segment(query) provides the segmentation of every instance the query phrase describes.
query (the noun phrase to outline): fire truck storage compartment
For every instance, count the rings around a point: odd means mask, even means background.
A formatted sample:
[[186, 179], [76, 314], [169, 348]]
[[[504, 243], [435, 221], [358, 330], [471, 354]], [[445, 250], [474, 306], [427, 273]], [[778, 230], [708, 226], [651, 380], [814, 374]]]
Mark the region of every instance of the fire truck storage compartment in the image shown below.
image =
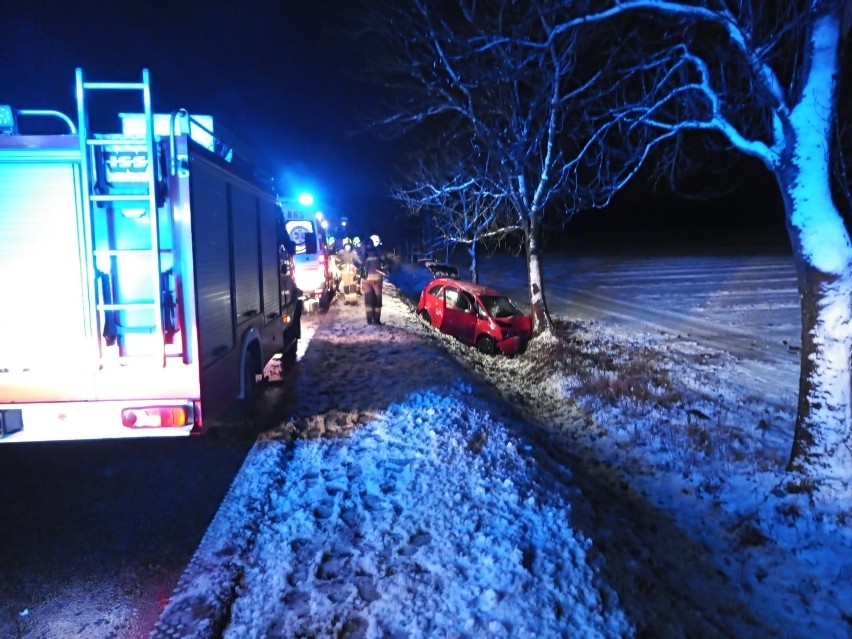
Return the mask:
[[205, 369], [238, 346], [235, 340], [252, 321], [274, 330], [280, 326], [280, 296], [278, 285], [277, 207], [273, 196], [235, 175], [223, 171], [201, 151], [190, 154], [191, 202], [199, 333], [199, 341], [201, 368]]
[[18, 161], [0, 161], [0, 295], [8, 304], [0, 316], [0, 369], [56, 367], [58, 358], [72, 360], [90, 357], [88, 337], [91, 331], [85, 300], [88, 296], [82, 246], [81, 212], [78, 206], [76, 151], [73, 159], [62, 159], [63, 153], [58, 150], [54, 161], [47, 161], [50, 151], [31, 149], [18, 152]]
[[198, 302], [198, 327], [201, 368], [205, 368], [234, 348], [234, 329], [232, 319], [232, 300], [230, 270], [230, 237], [226, 193], [227, 185], [225, 181], [216, 177], [201, 161], [195, 161], [191, 172], [192, 190], [193, 240], [195, 257], [196, 295]]
[[[280, 265], [279, 237], [281, 217], [280, 209], [277, 202], [259, 199], [260, 215], [261, 261], [262, 270], [263, 304], [266, 324], [281, 322], [282, 302], [282, 295], [288, 291], [282, 291], [279, 279]], [[274, 237], [274, 251], [272, 241]]]

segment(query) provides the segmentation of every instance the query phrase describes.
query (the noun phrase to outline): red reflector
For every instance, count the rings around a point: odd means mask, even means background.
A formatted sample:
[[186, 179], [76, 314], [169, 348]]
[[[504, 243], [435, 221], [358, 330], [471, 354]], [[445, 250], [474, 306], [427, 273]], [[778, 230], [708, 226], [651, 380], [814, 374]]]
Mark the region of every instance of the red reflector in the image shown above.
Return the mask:
[[122, 409], [122, 423], [126, 428], [178, 427], [191, 423], [189, 412], [193, 407], [189, 406], [151, 406]]

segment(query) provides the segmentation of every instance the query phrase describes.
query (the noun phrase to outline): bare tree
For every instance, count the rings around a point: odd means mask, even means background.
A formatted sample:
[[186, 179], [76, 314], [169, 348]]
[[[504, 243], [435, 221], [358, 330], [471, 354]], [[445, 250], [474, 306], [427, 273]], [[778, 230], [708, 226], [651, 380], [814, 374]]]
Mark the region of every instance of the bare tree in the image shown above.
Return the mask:
[[490, 164], [487, 158], [471, 158], [469, 148], [457, 150], [443, 144], [431, 154], [429, 164], [421, 162], [418, 169], [407, 174], [411, 185], [394, 188], [394, 196], [410, 213], [425, 217], [434, 230], [434, 244], [431, 249], [450, 251], [457, 246], [464, 246], [469, 256], [469, 267], [472, 281], [478, 282], [478, 248], [495, 249], [505, 237], [522, 230], [515, 224], [505, 198], [488, 188], [492, 181], [487, 175]]
[[[578, 208], [571, 203], [563, 157], [559, 138], [565, 135], [567, 108], [581, 88], [566, 81], [577, 62], [570, 49], [560, 48], [563, 42], [549, 37], [547, 15], [551, 10], [548, 2], [502, 0], [483, 4], [462, 0], [438, 3], [422, 0], [403, 3], [390, 3], [382, 15], [383, 24], [393, 25], [384, 35], [388, 53], [383, 59], [392, 63], [385, 76], [399, 89], [400, 101], [388, 108], [391, 115], [380, 119], [386, 130], [409, 133], [419, 128], [438, 132], [456, 142], [463, 140], [470, 150], [470, 167], [478, 160], [481, 168], [472, 175], [479, 193], [489, 193], [489, 204], [505, 203], [509, 216], [505, 230], [520, 229], [527, 262], [530, 302], [538, 332], [553, 328], [545, 297], [541, 265], [542, 220], [549, 205], [570, 203], [561, 215], [568, 215]], [[486, 161], [493, 163], [489, 170], [483, 169]]]
[[798, 411], [789, 469], [817, 479], [852, 481], [852, 245], [838, 205], [848, 203], [848, 174], [832, 180], [832, 166], [845, 166], [838, 162], [838, 79], [852, 18], [852, 0], [791, 0], [785, 3], [750, 0], [524, 0], [486, 3], [464, 0], [433, 3], [415, 0], [399, 10], [396, 26], [405, 36], [395, 43], [412, 80], [407, 98], [384, 123], [410, 127], [433, 121], [462, 132], [502, 161], [495, 185], [511, 204], [526, 241], [531, 303], [539, 330], [551, 326], [542, 287], [539, 251], [541, 220], [547, 205], [561, 197], [568, 197], [567, 213], [590, 201], [603, 206], [651, 160], [674, 168], [696, 148], [724, 149], [757, 159], [775, 178], [784, 202], [784, 218], [797, 268], [802, 310], [802, 349]]
[[[746, 0], [620, 0], [609, 2], [563, 2], [547, 42], [529, 44], [543, 49], [566, 37], [584, 58], [586, 75], [600, 74], [585, 96], [585, 138], [572, 140], [574, 155], [566, 165], [599, 203], [605, 203], [660, 150], [682, 150], [689, 141], [724, 147], [759, 160], [774, 176], [783, 198], [786, 226], [796, 262], [802, 309], [802, 350], [798, 412], [789, 469], [817, 478], [850, 481], [852, 474], [852, 245], [837, 204], [840, 192], [831, 188], [832, 159], [837, 157], [838, 78], [844, 43], [852, 20], [851, 0], [806, 0], [777, 3], [750, 2]], [[676, 164], [677, 155], [667, 155]]]

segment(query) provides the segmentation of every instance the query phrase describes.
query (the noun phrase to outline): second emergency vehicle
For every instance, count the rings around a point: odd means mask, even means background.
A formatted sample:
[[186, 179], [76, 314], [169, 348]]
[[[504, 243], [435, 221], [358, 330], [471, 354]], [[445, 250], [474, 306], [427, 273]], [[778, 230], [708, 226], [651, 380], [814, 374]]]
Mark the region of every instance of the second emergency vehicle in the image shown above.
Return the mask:
[[335, 283], [325, 230], [315, 212], [305, 205], [284, 202], [281, 204], [284, 224], [284, 232], [292, 242], [294, 247], [295, 276], [297, 285], [302, 291], [303, 299], [311, 305], [315, 304], [323, 311], [327, 311], [335, 296]]

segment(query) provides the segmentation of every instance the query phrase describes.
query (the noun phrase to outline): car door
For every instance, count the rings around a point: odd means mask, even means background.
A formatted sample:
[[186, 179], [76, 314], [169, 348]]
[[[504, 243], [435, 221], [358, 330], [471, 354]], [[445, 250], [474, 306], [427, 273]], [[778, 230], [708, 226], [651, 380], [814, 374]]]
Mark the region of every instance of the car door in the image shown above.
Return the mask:
[[440, 329], [443, 318], [444, 302], [443, 283], [431, 284], [424, 296], [424, 301], [423, 308], [428, 313], [432, 325], [436, 328]]
[[442, 323], [440, 329], [444, 332], [466, 343], [473, 343], [477, 319], [475, 302], [470, 294], [455, 287], [447, 286], [445, 290], [445, 304]]

